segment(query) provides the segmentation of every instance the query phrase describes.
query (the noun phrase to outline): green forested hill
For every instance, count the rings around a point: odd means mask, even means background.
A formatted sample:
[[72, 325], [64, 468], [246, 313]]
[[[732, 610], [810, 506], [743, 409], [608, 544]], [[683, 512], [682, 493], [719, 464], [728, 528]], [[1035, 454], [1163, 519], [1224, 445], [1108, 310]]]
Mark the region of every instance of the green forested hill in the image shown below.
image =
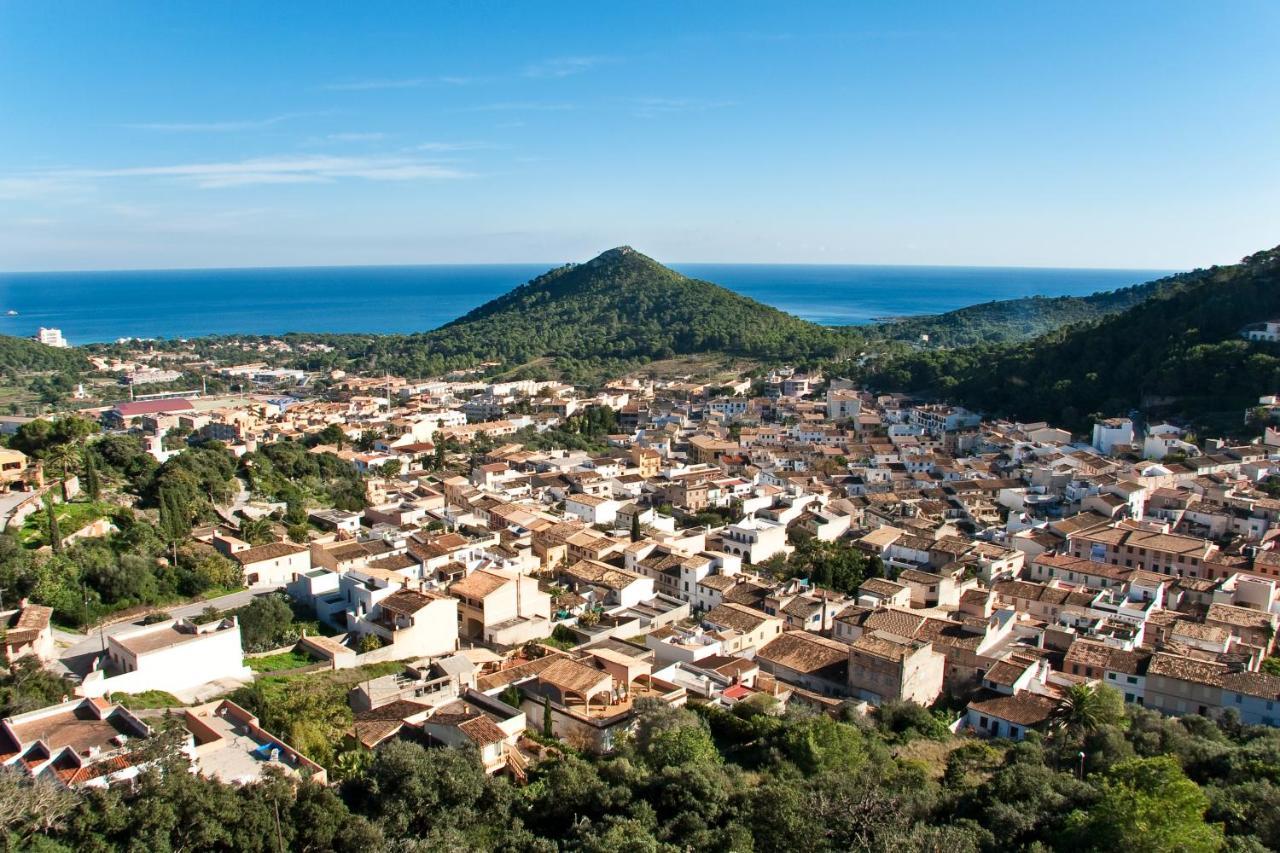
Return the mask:
[[570, 378], [586, 378], [677, 355], [709, 353], [782, 361], [805, 361], [835, 357], [855, 338], [849, 333], [812, 324], [708, 282], [688, 278], [625, 246], [605, 252], [589, 262], [557, 268], [433, 331], [404, 337], [373, 337], [347, 341], [347, 350], [361, 366], [421, 377], [490, 359], [511, 366], [549, 361], [557, 371]]
[[1103, 320], [1074, 324], [1025, 342], [898, 354], [878, 361], [868, 379], [879, 387], [932, 392], [991, 412], [1077, 425], [1092, 412], [1119, 413], [1135, 407], [1153, 407], [1199, 417], [1236, 416], [1261, 395], [1280, 391], [1280, 344], [1248, 343], [1238, 335], [1243, 326], [1280, 316], [1280, 248], [1248, 256], [1240, 264], [1185, 273], [1143, 302]]
[[919, 341], [921, 335], [927, 335], [932, 346], [952, 347], [1026, 340], [1074, 323], [1096, 320], [1125, 310], [1165, 290], [1178, 287], [1187, 274], [1179, 274], [1126, 288], [1100, 292], [1081, 297], [1049, 297], [1037, 296], [981, 303], [941, 314], [910, 318], [883, 323], [867, 330], [872, 339]]
[[82, 352], [75, 349], [61, 349], [47, 346], [30, 339], [4, 335], [0, 335], [0, 374], [9, 377], [14, 377], [25, 374], [54, 371], [58, 372], [83, 370], [89, 365]]

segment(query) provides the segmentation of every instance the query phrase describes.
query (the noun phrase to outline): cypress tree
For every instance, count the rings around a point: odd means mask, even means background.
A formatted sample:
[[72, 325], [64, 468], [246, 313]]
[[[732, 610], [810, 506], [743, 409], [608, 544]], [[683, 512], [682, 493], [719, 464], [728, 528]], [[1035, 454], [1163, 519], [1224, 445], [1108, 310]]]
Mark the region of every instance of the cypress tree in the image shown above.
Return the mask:
[[62, 544], [58, 520], [55, 510], [55, 506], [52, 498], [46, 495], [45, 502], [45, 508], [48, 520], [48, 534], [52, 551], [56, 553], [61, 552], [62, 548]]
[[637, 509], [632, 515], [631, 524], [630, 537], [632, 542], [638, 542], [642, 538], [641, 527], [639, 519], [639, 513]]
[[553, 737], [553, 722], [552, 709], [549, 696], [544, 696], [542, 732], [545, 737], [549, 738]]
[[86, 494], [92, 500], [96, 501], [100, 498], [101, 490], [101, 480], [96, 468], [95, 453], [87, 447], [82, 451], [83, 461], [83, 483]]
[[159, 527], [161, 535], [170, 544], [173, 563], [177, 563], [176, 549], [178, 543], [184, 540], [190, 533], [190, 516], [179, 493], [173, 489], [162, 488], [159, 495], [160, 513]]

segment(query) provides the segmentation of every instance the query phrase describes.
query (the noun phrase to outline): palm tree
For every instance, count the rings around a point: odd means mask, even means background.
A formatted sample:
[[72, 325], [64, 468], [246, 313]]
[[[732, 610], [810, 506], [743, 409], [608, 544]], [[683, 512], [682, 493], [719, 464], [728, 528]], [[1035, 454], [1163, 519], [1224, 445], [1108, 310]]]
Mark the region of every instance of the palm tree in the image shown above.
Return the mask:
[[274, 527], [268, 518], [258, 518], [244, 520], [240, 526], [240, 534], [242, 539], [252, 545], [260, 545], [272, 542], [275, 538]]
[[1108, 711], [1098, 690], [1092, 685], [1080, 683], [1072, 685], [1066, 692], [1054, 714], [1054, 722], [1057, 727], [1076, 733], [1090, 733], [1110, 721]]
[[64, 503], [69, 500], [67, 481], [71, 471], [71, 467], [78, 457], [78, 453], [73, 444], [69, 443], [55, 444], [47, 450], [45, 456], [46, 463], [59, 467], [61, 479], [61, 490]]

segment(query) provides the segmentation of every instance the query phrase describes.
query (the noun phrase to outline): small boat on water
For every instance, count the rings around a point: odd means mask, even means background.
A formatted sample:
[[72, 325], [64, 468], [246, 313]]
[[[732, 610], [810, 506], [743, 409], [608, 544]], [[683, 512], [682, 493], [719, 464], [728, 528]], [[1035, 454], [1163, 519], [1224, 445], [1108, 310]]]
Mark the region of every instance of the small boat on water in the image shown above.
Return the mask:
[[7, 317], [8, 316], [18, 316], [18, 312], [16, 310], [10, 309], [6, 312]]

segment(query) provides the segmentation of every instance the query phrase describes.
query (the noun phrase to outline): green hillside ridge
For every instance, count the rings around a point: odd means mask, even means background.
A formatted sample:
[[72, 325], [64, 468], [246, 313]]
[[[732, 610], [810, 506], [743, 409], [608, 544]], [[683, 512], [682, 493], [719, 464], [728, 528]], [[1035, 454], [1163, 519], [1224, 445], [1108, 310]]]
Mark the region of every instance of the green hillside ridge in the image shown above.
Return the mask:
[[77, 371], [87, 369], [89, 365], [82, 351], [74, 348], [63, 349], [48, 346], [31, 339], [0, 334], [0, 376], [14, 378], [31, 373]]
[[1052, 297], [1034, 296], [981, 303], [940, 314], [906, 318], [882, 323], [867, 329], [870, 338], [917, 342], [922, 335], [928, 335], [930, 345], [948, 347], [1027, 340], [1071, 324], [1099, 319], [1125, 310], [1165, 290], [1179, 286], [1187, 274], [1182, 273], [1125, 288], [1079, 296]]
[[835, 358], [846, 352], [858, 338], [848, 332], [816, 325], [708, 282], [687, 278], [627, 246], [607, 251], [587, 263], [559, 267], [479, 307], [439, 329], [416, 335], [360, 338], [349, 352], [360, 366], [422, 377], [492, 359], [510, 366], [550, 361], [556, 372], [570, 379], [588, 379], [625, 371], [650, 361], [688, 354], [715, 353], [763, 360], [804, 362]]
[[1240, 421], [1242, 410], [1260, 397], [1280, 390], [1280, 345], [1245, 341], [1239, 333], [1244, 326], [1280, 316], [1280, 248], [1252, 254], [1238, 264], [1183, 273], [1144, 301], [1105, 319], [1073, 324], [1025, 342], [895, 354], [880, 360], [866, 378], [877, 388], [931, 393], [994, 413], [1079, 426], [1093, 413], [1115, 414], [1142, 407], [1164, 415], [1179, 414], [1216, 425]]
[[[989, 302], [942, 314], [861, 327], [826, 327], [811, 323], [712, 283], [687, 277], [628, 247], [618, 247], [584, 263], [560, 266], [434, 330], [410, 335], [344, 334], [290, 334], [285, 340], [325, 342], [336, 348], [330, 353], [310, 353], [289, 363], [312, 370], [339, 368], [424, 378], [493, 361], [503, 376], [555, 377], [590, 384], [678, 356], [715, 356], [767, 363], [813, 364], [835, 360], [864, 351], [897, 353], [885, 361], [896, 369], [895, 384], [902, 384], [901, 366], [917, 372], [938, 359], [907, 351], [927, 333], [929, 350], [1020, 342], [1078, 322], [1098, 320], [1199, 281], [1196, 274], [1182, 274], [1127, 288], [1079, 297], [1037, 297]], [[17, 350], [6, 362], [0, 347], [0, 370], [29, 356], [31, 367], [14, 368], [14, 373], [55, 370], [64, 378], [87, 365], [76, 351], [58, 351], [21, 339], [9, 339]], [[216, 361], [221, 358], [219, 345], [231, 345], [230, 358], [240, 358], [235, 342], [253, 335], [196, 340], [197, 350]], [[95, 345], [87, 351], [115, 352], [113, 345]], [[190, 346], [180, 342], [156, 342], [158, 348]], [[910, 385], [919, 386], [921, 376], [911, 376]]]

